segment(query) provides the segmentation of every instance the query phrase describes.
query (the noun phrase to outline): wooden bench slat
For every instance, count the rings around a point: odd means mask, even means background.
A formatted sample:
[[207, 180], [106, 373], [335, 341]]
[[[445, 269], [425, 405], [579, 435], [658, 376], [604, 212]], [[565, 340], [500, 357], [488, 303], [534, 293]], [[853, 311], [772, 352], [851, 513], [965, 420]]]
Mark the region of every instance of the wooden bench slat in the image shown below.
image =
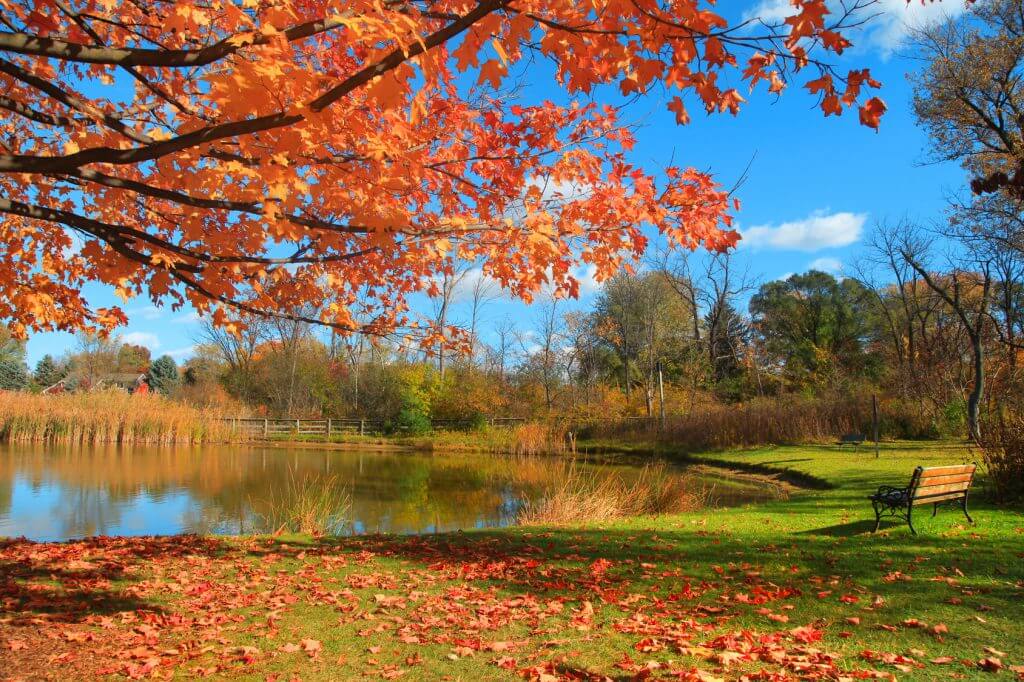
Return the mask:
[[938, 485], [950, 483], [969, 482], [973, 479], [974, 475], [973, 473], [962, 473], [960, 474], [952, 474], [928, 477], [919, 479], [922, 485]]
[[946, 493], [932, 496], [928, 496], [921, 498], [916, 498], [914, 501], [915, 506], [935, 503], [952, 500], [959, 500], [964, 498], [963, 492], [957, 492], [955, 493]]
[[921, 478], [925, 478], [935, 476], [974, 472], [977, 466], [973, 464], [967, 465], [955, 465], [923, 468], [921, 472]]
[[969, 486], [969, 482], [961, 482], [957, 483], [931, 486], [919, 486], [914, 489], [912, 500], [917, 500], [924, 497], [946, 493], [958, 493], [962, 494], [968, 490]]

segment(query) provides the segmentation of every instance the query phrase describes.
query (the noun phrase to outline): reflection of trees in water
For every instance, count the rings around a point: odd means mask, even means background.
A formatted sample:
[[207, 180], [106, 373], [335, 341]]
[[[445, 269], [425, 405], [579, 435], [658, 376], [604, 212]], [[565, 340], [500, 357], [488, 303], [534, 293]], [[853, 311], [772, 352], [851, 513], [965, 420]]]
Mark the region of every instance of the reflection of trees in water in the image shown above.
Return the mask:
[[60, 498], [51, 509], [51, 516], [59, 521], [60, 533], [65, 536], [88, 536], [108, 533], [108, 529], [120, 525], [123, 506], [113, 499], [102, 489], [90, 487], [64, 488]]
[[[16, 474], [40, 486], [58, 486], [62, 492], [53, 513], [62, 520], [67, 535], [106, 532], [122, 523], [121, 511], [143, 501], [158, 509], [162, 502], [177, 503], [184, 493], [191, 501], [179, 521], [181, 531], [233, 533], [252, 532], [270, 501], [295, 492], [288, 485], [289, 477], [317, 476], [334, 477], [338, 499], [351, 498], [350, 516], [355, 532], [426, 532], [512, 523], [524, 498], [535, 498], [565, 475], [566, 464], [558, 459], [505, 457], [467, 454], [448, 455], [396, 452], [362, 452], [228, 446], [202, 448], [7, 446], [0, 450], [0, 510], [6, 496], [9, 507], [11, 482]], [[175, 526], [174, 519], [162, 519], [161, 531]], [[616, 476], [628, 470], [615, 466]]]

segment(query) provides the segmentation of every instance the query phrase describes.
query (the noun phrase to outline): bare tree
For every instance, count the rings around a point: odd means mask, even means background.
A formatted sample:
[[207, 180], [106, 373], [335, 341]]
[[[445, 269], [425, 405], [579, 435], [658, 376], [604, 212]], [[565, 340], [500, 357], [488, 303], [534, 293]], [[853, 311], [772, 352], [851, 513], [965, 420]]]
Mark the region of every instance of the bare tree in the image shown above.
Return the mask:
[[469, 326], [470, 342], [470, 356], [471, 360], [475, 359], [478, 343], [478, 331], [484, 309], [500, 296], [500, 288], [495, 280], [479, 270], [479, 275], [471, 279], [472, 285], [470, 289], [470, 322]]
[[986, 325], [990, 320], [990, 310], [993, 279], [991, 260], [980, 254], [974, 254], [972, 269], [966, 270], [951, 262], [948, 273], [937, 273], [930, 269], [927, 260], [927, 248], [923, 248], [918, 244], [913, 244], [901, 249], [900, 254], [932, 291], [936, 293], [957, 316], [969, 340], [972, 360], [972, 387], [968, 396], [967, 407], [968, 430], [970, 437], [976, 440], [980, 439], [980, 407], [985, 389], [985, 352], [984, 337]]

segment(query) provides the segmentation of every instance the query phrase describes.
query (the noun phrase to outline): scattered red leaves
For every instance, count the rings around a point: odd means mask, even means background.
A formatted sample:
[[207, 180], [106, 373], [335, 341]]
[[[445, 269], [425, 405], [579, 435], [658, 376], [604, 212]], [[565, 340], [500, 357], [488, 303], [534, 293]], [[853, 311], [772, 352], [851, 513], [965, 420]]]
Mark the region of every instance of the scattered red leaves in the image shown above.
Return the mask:
[[[861, 625], [861, 616], [841, 616], [793, 626], [794, 604], [809, 583], [808, 597], [840, 593], [839, 604], [857, 604], [864, 590], [841, 579], [789, 574], [768, 579], [762, 567], [746, 563], [699, 568], [691, 574], [669, 561], [618, 560], [560, 552], [530, 536], [518, 543], [481, 537], [454, 547], [444, 538], [353, 538], [338, 544], [324, 542], [298, 548], [266, 539], [224, 541], [192, 537], [171, 538], [101, 538], [58, 544], [0, 541], [0, 565], [11, 568], [0, 581], [0, 651], [17, 662], [10, 674], [31, 679], [45, 674], [77, 679], [117, 676], [130, 679], [254, 675], [278, 657], [298, 673], [302, 666], [336, 666], [338, 678], [399, 679], [416, 668], [417, 679], [467, 658], [491, 666], [495, 674], [539, 681], [631, 679], [688, 680], [831, 680], [893, 677], [886, 667], [904, 672], [957, 661], [915, 649], [896, 654], [863, 649], [857, 662], [825, 649], [825, 637], [854, 637], [833, 624]], [[364, 646], [350, 647], [339, 657], [298, 627], [291, 613], [298, 607], [329, 609], [349, 637], [368, 637]], [[618, 657], [604, 669], [582, 668], [571, 646], [611, 636], [625, 641]], [[982, 659], [961, 662], [980, 671], [1002, 671], [1006, 654], [988, 646]], [[907, 617], [897, 625], [877, 624], [887, 630], [916, 629], [940, 638], [948, 628]], [[736, 619], [745, 614], [760, 615], [755, 629]], [[857, 608], [871, 614], [886, 602], [872, 594], [872, 606]], [[383, 560], [402, 562], [402, 570], [382, 570]]]

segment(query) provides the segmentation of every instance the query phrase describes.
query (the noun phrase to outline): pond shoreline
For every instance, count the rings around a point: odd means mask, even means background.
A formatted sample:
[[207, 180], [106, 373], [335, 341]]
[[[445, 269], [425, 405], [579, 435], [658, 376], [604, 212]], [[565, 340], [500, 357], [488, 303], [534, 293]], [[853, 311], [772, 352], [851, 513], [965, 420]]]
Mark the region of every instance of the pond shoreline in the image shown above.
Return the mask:
[[697, 473], [724, 474], [741, 481], [776, 488], [782, 497], [803, 490], [828, 489], [831, 485], [823, 480], [792, 469], [763, 466], [744, 466], [741, 462], [721, 460], [709, 455], [697, 455], [647, 446], [625, 443], [616, 446], [605, 443], [590, 448], [584, 441], [575, 454], [541, 453], [534, 455], [514, 455], [510, 453], [498, 453], [482, 448], [435, 443], [412, 442], [386, 439], [341, 441], [265, 440], [246, 442], [251, 445], [310, 450], [350, 451], [363, 449], [387, 452], [435, 453], [444, 455], [477, 454], [511, 457], [517, 456], [562, 459], [576, 459], [592, 464], [626, 465], [641, 466], [652, 461], [659, 461], [686, 467]]

